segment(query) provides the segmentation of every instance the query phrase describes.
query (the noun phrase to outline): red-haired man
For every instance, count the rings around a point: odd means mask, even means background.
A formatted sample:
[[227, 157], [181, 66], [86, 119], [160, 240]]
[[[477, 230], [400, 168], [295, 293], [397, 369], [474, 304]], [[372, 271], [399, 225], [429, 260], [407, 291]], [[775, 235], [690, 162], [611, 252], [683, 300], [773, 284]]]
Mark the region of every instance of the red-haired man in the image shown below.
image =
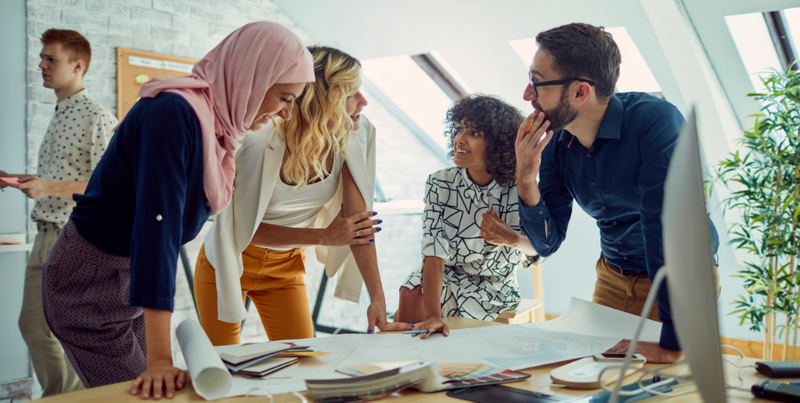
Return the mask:
[[83, 78], [88, 70], [91, 58], [90, 44], [79, 32], [68, 30], [50, 29], [43, 34], [40, 67], [45, 87], [54, 90], [57, 97], [57, 106], [40, 148], [36, 175], [15, 175], [0, 171], [2, 177], [14, 176], [19, 178], [19, 184], [10, 184], [0, 181], [0, 187], [14, 187], [36, 202], [31, 217], [37, 224], [38, 230], [27, 266], [22, 311], [19, 320], [20, 329], [29, 349], [33, 365], [45, 397], [83, 388], [80, 377], [72, 367], [61, 346], [50, 330], [44, 318], [41, 297], [42, 266], [74, 207], [73, 194], [82, 194], [95, 167], [100, 160], [118, 120], [101, 105], [90, 97], [83, 87]]

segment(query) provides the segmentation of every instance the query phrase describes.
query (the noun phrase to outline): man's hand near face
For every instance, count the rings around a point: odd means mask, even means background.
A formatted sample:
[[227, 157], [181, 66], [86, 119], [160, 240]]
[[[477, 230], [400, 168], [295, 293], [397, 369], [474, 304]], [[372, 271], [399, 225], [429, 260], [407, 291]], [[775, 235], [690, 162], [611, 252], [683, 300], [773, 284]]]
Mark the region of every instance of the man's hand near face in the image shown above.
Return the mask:
[[553, 136], [553, 131], [547, 131], [551, 123], [545, 120], [544, 112], [536, 111], [528, 116], [519, 128], [515, 145], [517, 162], [516, 179], [520, 199], [526, 207], [537, 206], [541, 197], [536, 180], [540, 168], [542, 152]]

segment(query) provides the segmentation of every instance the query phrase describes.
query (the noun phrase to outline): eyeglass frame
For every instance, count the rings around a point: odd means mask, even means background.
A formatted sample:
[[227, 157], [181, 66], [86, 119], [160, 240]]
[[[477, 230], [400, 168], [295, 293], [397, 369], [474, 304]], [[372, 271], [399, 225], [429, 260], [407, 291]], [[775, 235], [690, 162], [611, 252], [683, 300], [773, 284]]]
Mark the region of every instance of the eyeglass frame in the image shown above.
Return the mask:
[[539, 98], [537, 87], [545, 86], [560, 85], [575, 81], [585, 82], [592, 86], [596, 85], [594, 81], [578, 77], [569, 78], [547, 81], [539, 83], [534, 82], [533, 79], [532, 71], [529, 71], [529, 82], [533, 90], [536, 97]]

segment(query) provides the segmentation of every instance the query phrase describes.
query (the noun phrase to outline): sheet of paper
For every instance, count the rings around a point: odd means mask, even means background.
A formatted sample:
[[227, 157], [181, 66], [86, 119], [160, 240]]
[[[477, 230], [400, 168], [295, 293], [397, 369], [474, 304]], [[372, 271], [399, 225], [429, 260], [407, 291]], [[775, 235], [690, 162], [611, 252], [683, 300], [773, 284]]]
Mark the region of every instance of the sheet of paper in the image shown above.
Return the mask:
[[[503, 369], [517, 370], [575, 359], [602, 352], [616, 344], [620, 340], [616, 338], [607, 338], [543, 329], [533, 329], [518, 325], [508, 325], [469, 329], [458, 331], [451, 331], [449, 339], [452, 343], [458, 341], [458, 345], [481, 346], [472, 353], [484, 361]], [[467, 362], [477, 362], [470, 360], [463, 360]]]
[[186, 319], [176, 328], [176, 335], [187, 365], [189, 374], [195, 389], [199, 395], [207, 400], [214, 400], [225, 397], [232, 385], [232, 377], [213, 347], [207, 336], [198, 322]]
[[[330, 379], [343, 376], [335, 373], [337, 366], [347, 359], [359, 348], [363, 350], [369, 347], [391, 350], [379, 354], [390, 354], [397, 350], [408, 350], [421, 351], [418, 357], [437, 361], [478, 363], [495, 366], [501, 369], [511, 369], [516, 370], [579, 358], [605, 351], [617, 343], [620, 338], [609, 338], [543, 329], [534, 329], [516, 325], [506, 325], [469, 329], [453, 330], [447, 338], [440, 335], [435, 335], [425, 340], [402, 334], [376, 335], [341, 335], [322, 338], [303, 340], [303, 344], [309, 344], [314, 350], [331, 352], [328, 356], [302, 359], [298, 375], [301, 379]], [[356, 354], [347, 363], [360, 361], [369, 363], [375, 361]], [[464, 348], [464, 346], [480, 346], [480, 348]]]
[[421, 350], [411, 350], [377, 347], [366, 345], [359, 345], [349, 355], [338, 364], [340, 366], [345, 366], [352, 363], [359, 362], [372, 362], [393, 361], [414, 359], [419, 358], [422, 352]]
[[[520, 325], [529, 328], [568, 332], [576, 334], [611, 338], [626, 339], [632, 338], [640, 320], [639, 316], [620, 311], [581, 299], [573, 297], [570, 304], [565, 312], [557, 318], [549, 321], [529, 323]], [[650, 341], [660, 341], [661, 323], [647, 319], [639, 340]]]

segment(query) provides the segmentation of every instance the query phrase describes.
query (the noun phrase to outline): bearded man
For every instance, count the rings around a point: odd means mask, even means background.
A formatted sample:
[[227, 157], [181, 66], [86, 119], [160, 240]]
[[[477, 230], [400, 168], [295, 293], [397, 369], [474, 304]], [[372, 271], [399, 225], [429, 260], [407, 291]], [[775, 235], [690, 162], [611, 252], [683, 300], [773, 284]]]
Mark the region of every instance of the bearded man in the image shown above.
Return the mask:
[[[539, 47], [532, 64], [524, 97], [536, 109], [520, 127], [516, 143], [517, 183], [520, 201], [520, 227], [543, 258], [554, 253], [565, 239], [574, 201], [595, 220], [600, 231], [602, 253], [596, 264], [597, 280], [592, 302], [637, 315], [641, 314], [655, 274], [663, 264], [662, 224], [661, 219], [664, 185], [671, 155], [684, 119], [675, 106], [660, 98], [643, 93], [615, 93], [615, 85], [619, 77], [621, 58], [619, 50], [611, 35], [600, 27], [575, 22], [539, 33], [536, 38]], [[644, 355], [648, 362], [675, 362], [681, 354], [671, 315], [666, 283], [662, 283], [648, 318], [663, 322], [660, 342], [639, 342], [636, 352]], [[709, 219], [712, 253], [716, 254], [719, 241], [715, 228]], [[608, 352], [625, 352], [630, 342], [625, 339]]]

